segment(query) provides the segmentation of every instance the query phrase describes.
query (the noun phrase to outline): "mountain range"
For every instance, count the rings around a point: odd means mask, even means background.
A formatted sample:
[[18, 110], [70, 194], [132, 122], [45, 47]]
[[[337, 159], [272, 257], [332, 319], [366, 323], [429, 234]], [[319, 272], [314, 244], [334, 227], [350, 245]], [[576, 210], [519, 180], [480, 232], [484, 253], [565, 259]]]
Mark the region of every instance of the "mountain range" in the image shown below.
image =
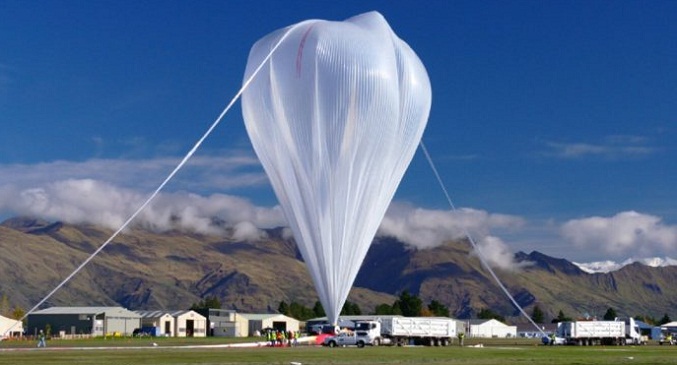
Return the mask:
[[[92, 306], [119, 305], [132, 309], [185, 309], [207, 296], [217, 296], [225, 308], [251, 312], [274, 312], [281, 301], [299, 303], [311, 308], [317, 300], [314, 287], [301, 256], [293, 241], [279, 229], [266, 230], [266, 238], [255, 241], [238, 241], [230, 235], [214, 236], [176, 230], [161, 232], [134, 227], [120, 235], [69, 282], [46, 302], [46, 306]], [[515, 269], [495, 269], [498, 276], [515, 299], [529, 313], [536, 304], [545, 312], [546, 319], [553, 318], [561, 311], [569, 317], [603, 315], [609, 306], [622, 316], [647, 315], [657, 317], [671, 313], [677, 302], [677, 266], [652, 267], [638, 262], [626, 264], [614, 271], [590, 273], [586, 266], [535, 252], [517, 252]], [[392, 304], [404, 289], [420, 297], [425, 304], [434, 299], [449, 307], [452, 317], [473, 318], [480, 309], [486, 308], [520, 322], [519, 314], [472, 252], [468, 241], [453, 241], [431, 249], [415, 249], [390, 237], [376, 237], [365, 258], [348, 299], [367, 313], [380, 304]], [[88, 224], [69, 224], [22, 217], [8, 219], [0, 224], [0, 295], [5, 295], [13, 306], [31, 308], [100, 246], [112, 234], [110, 230]]]
[[662, 258], [660, 257], [653, 257], [649, 258], [630, 258], [622, 262], [609, 261], [611, 260], [585, 263], [572, 262], [584, 271], [590, 273], [606, 273], [619, 270], [623, 267], [634, 263], [638, 263], [652, 267], [656, 267], [677, 266], [677, 260], [667, 257]]

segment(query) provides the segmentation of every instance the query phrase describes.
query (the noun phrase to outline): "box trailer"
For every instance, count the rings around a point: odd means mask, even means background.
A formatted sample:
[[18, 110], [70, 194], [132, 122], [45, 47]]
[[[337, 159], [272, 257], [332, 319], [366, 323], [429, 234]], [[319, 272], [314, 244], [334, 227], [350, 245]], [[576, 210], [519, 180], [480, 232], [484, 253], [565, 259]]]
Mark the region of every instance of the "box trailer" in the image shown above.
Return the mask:
[[626, 342], [626, 327], [624, 322], [620, 321], [567, 321], [558, 323], [557, 331], [556, 335], [564, 340], [564, 344], [579, 345], [624, 345]]
[[411, 343], [412, 342], [425, 345], [444, 346], [448, 345], [456, 335], [456, 321], [450, 318], [432, 317], [386, 317], [381, 319], [381, 335], [396, 344], [402, 345]]

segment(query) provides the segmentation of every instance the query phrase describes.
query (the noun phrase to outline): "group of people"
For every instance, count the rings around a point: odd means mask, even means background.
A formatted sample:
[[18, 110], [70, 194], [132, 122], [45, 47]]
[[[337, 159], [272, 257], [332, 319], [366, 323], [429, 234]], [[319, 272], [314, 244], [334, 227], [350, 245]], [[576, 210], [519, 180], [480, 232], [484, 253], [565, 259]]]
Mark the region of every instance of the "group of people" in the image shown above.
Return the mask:
[[300, 335], [300, 331], [281, 331], [272, 329], [266, 332], [266, 338], [269, 346], [273, 347], [294, 346], [298, 345], [298, 340]]

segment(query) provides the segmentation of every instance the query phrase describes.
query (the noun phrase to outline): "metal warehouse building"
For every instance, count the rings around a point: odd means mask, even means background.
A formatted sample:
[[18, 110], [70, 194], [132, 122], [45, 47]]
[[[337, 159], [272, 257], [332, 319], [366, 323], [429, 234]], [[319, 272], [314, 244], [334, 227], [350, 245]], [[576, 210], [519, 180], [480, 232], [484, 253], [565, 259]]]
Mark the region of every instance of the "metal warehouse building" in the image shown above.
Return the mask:
[[235, 336], [242, 337], [254, 336], [257, 331], [261, 332], [264, 328], [272, 328], [281, 331], [299, 331], [299, 320], [280, 314], [238, 314], [235, 315]]
[[45, 330], [49, 328], [52, 336], [83, 334], [89, 334], [93, 336], [114, 335], [131, 336], [135, 328], [141, 327], [141, 315], [120, 307], [52, 307], [31, 313], [27, 319], [27, 334], [37, 334], [40, 329]]

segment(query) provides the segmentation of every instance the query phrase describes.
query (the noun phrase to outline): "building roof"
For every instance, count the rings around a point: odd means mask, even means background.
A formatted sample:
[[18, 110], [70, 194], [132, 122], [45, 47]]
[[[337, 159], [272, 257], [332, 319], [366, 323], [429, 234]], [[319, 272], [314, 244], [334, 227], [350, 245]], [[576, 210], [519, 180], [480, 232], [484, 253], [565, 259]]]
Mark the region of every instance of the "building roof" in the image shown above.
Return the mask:
[[495, 319], [471, 319], [469, 320], [465, 321], [471, 325], [481, 325], [486, 324], [492, 322], [494, 325], [509, 326], [504, 323]]
[[138, 311], [134, 311], [142, 317], [140, 318], [160, 318], [164, 316], [171, 316], [170, 312], [159, 310], [153, 310], [155, 311], [147, 310], [136, 310]]
[[195, 313], [197, 316], [204, 317], [204, 316], [196, 311], [192, 310], [158, 310], [150, 311], [138, 310], [134, 312], [139, 314], [143, 318], [159, 318], [168, 315], [175, 318], [191, 312]]
[[168, 313], [174, 317], [178, 317], [191, 312], [200, 317], [206, 318], [201, 314], [196, 311], [192, 310], [178, 310], [174, 311], [171, 311]]
[[635, 320], [636, 325], [641, 329], [650, 329], [656, 327], [661, 327], [659, 326], [655, 326], [639, 320]]
[[263, 320], [280, 317], [284, 317], [293, 320], [298, 321], [297, 319], [278, 313], [268, 314], [264, 314], [244, 313], [238, 313], [238, 315], [243, 317], [247, 319], [248, 320]]
[[191, 311], [193, 310], [171, 310], [173, 311], [168, 311], [169, 314], [175, 317], [182, 315]]
[[128, 310], [122, 307], [52, 307], [32, 312], [31, 315], [78, 315], [82, 314], [87, 315], [95, 315], [104, 313], [107, 316], [116, 316], [123, 315], [130, 318], [140, 318], [140, 315], [134, 312]]

